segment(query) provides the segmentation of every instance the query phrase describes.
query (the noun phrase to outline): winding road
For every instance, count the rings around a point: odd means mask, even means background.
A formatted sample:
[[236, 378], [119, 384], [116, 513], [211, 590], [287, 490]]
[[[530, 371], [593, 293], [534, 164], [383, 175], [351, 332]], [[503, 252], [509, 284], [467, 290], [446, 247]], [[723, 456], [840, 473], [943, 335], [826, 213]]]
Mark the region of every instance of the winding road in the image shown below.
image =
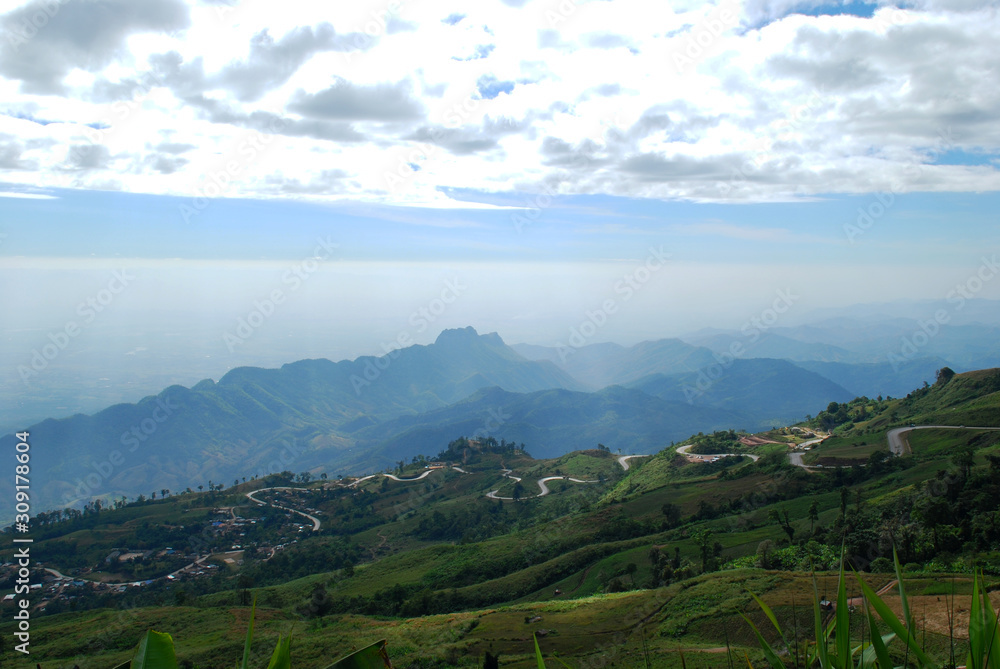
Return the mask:
[[287, 507], [262, 501], [253, 497], [255, 494], [271, 490], [281, 490], [310, 491], [310, 489], [304, 488], [282, 487], [271, 487], [269, 488], [263, 488], [246, 493], [246, 497], [259, 505], [264, 506], [269, 505], [273, 507], [301, 515], [312, 521], [313, 525], [312, 531], [319, 531], [321, 526], [321, 521], [316, 517], [301, 511]]
[[[539, 487], [541, 493], [527, 498], [536, 498], [548, 495], [551, 491], [546, 484], [550, 481], [557, 480], [564, 480], [583, 484], [598, 483], [601, 481], [595, 480], [585, 480], [562, 475], [555, 475], [538, 479], [536, 483]], [[624, 471], [628, 471], [630, 467], [628, 460], [634, 458], [651, 457], [646, 454], [634, 454], [617, 457], [617, 461]], [[498, 495], [499, 489], [486, 493], [487, 498], [498, 500], [513, 500], [513, 497], [502, 497]], [[522, 479], [513, 475], [512, 470], [502, 468], [501, 472], [504, 478], [509, 478], [519, 483]]]
[[953, 429], [982, 430], [993, 431], [1000, 430], [1000, 427], [968, 427], [963, 425], [959, 426], [937, 425], [922, 425], [897, 428], [890, 430], [887, 434], [888, 443], [890, 451], [895, 455], [900, 455], [910, 451], [909, 445], [902, 436], [907, 432], [919, 429]]
[[[556, 475], [539, 478], [535, 483], [539, 486], [540, 494], [519, 498], [527, 499], [545, 496], [551, 493], [551, 489], [546, 485], [548, 481], [561, 480], [584, 484], [598, 483], [598, 480], [587, 480], [561, 475]], [[382, 476], [398, 482], [412, 482], [420, 480], [443, 467], [435, 467], [426, 470], [418, 476], [410, 478], [403, 478], [389, 473], [379, 473], [366, 476], [355, 480], [348, 484], [347, 487], [355, 487], [365, 481]], [[646, 454], [632, 454], [618, 457], [617, 462], [626, 472], [631, 468], [628, 459], [650, 457]], [[503, 497], [499, 495], [499, 489], [486, 492], [486, 497], [497, 500], [513, 500], [513, 497]], [[513, 470], [505, 468], [501, 470], [501, 475], [516, 482], [521, 482], [521, 478], [513, 475]], [[471, 473], [452, 464], [451, 469], [464, 474]], [[314, 517], [295, 511], [312, 519]], [[283, 488], [286, 489], [303, 490], [299, 488]], [[315, 523], [320, 522], [314, 518]], [[253, 500], [260, 504], [259, 500]]]
[[396, 476], [392, 474], [384, 474], [384, 476], [390, 479], [400, 482], [408, 482], [420, 480], [424, 478], [430, 474], [440, 468], [434, 468], [432, 469], [428, 469], [423, 472], [418, 476], [411, 478], [401, 478]]
[[651, 457], [646, 454], [637, 454], [635, 455], [628, 455], [620, 456], [617, 460], [622, 467], [624, 471], [628, 471], [630, 467], [628, 460], [634, 458], [638, 458]]
[[[541, 492], [537, 495], [528, 497], [543, 497], [551, 492], [546, 483], [553, 480], [565, 480], [577, 483], [597, 483], [600, 481], [594, 480], [584, 480], [566, 476], [559, 475], [557, 476], [551, 476], [540, 478], [536, 482], [539, 487]], [[487, 497], [496, 500], [513, 500], [513, 497], [502, 497], [497, 494], [500, 490], [493, 490], [485, 494]], [[503, 470], [505, 478], [510, 478], [520, 483], [521, 479], [511, 475], [511, 470]]]
[[748, 457], [755, 461], [759, 460], [761, 456], [748, 453], [728, 453], [706, 454], [691, 454], [690, 450], [695, 444], [688, 444], [677, 448], [676, 452], [683, 455], [691, 457], [700, 457], [705, 458], [720, 457], [727, 457], [741, 455]]
[[[737, 455], [742, 455], [750, 458], [754, 461], [759, 460], [761, 456], [749, 453], [726, 453], [704, 454], [690, 454], [690, 448], [694, 445], [692, 444], [677, 447], [676, 452], [689, 457], [701, 457], [705, 458], [720, 457], [727, 457]], [[799, 450], [787, 453], [790, 464], [806, 469], [813, 469], [817, 467], [805, 464], [803, 460], [803, 453]], [[823, 435], [796, 445], [800, 449], [810, 447], [827, 439], [831, 435]]]
[[[936, 425], [918, 425], [890, 429], [887, 433], [887, 439], [890, 452], [898, 456], [911, 451], [903, 435], [912, 430], [925, 429], [954, 429], [1000, 431], [1000, 427], [991, 427]], [[756, 461], [760, 456], [747, 453], [690, 454], [689, 450], [694, 444], [690, 444], [676, 448], [676, 453], [691, 457], [697, 455], [701, 457], [723, 457], [735, 455], [745, 455]], [[810, 470], [818, 468], [820, 466], [804, 464], [803, 453], [798, 450], [788, 453], [789, 462], [793, 465]], [[831, 435], [825, 435], [797, 444], [798, 449], [808, 448], [827, 439]], [[848, 467], [852, 465], [842, 465]]]

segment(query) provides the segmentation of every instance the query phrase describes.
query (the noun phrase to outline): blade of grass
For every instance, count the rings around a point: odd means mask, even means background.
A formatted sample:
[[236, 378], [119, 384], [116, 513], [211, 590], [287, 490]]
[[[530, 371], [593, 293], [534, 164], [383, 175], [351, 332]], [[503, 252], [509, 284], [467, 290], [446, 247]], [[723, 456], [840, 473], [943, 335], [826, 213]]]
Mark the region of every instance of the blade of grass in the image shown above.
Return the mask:
[[[879, 669], [893, 669], [893, 665], [884, 638], [879, 634], [876, 620], [871, 611], [870, 607], [866, 605], [865, 609], [870, 631], [871, 642], [871, 646], [874, 650]], [[891, 639], [895, 635], [889, 635]]]
[[571, 666], [559, 657], [555, 656], [551, 659], [554, 659], [567, 669], [573, 669]]
[[256, 604], [256, 595], [255, 593], [253, 600], [247, 635], [245, 641], [244, 651], [240, 669], [248, 669], [249, 659], [251, 646], [253, 635]]
[[985, 636], [983, 614], [983, 608], [980, 601], [979, 572], [975, 569], [974, 577], [968, 634], [969, 638], [969, 646], [966, 666], [970, 669], [985, 669], [983, 662], [984, 656]]
[[535, 655], [538, 669], [546, 669], [544, 661], [538, 642], [536, 633], [533, 633]]
[[986, 631], [986, 635], [989, 640], [987, 644], [985, 665], [992, 669], [1000, 669], [1000, 625], [997, 613], [993, 611], [984, 579], [982, 584], [985, 613]]
[[762, 635], [754, 623], [744, 614], [740, 611], [739, 615], [746, 621], [753, 631], [764, 653], [765, 657], [773, 669], [785, 669], [784, 665], [774, 650]]
[[827, 636], [824, 632], [822, 626], [822, 615], [815, 574], [812, 579], [814, 592], [814, 632], [816, 644], [816, 649], [813, 655], [809, 659], [807, 666], [811, 667], [817, 659], [821, 669], [828, 669], [830, 666], [827, 643]]
[[915, 622], [909, 607], [908, 599], [906, 595], [898, 555], [895, 546], [893, 546], [893, 555], [897, 586], [900, 597], [903, 620], [910, 635], [915, 636]]
[[280, 635], [267, 669], [291, 669], [290, 651], [291, 633], [286, 637], [282, 638]]
[[920, 666], [925, 667], [933, 665], [929, 657], [920, 649], [915, 637], [910, 637], [905, 627], [898, 618], [885, 603], [859, 576], [858, 580], [865, 596], [879, 617], [897, 636], [905, 641], [907, 646], [914, 655]]
[[839, 669], [848, 669], [852, 666], [850, 640], [850, 624], [846, 586], [843, 553], [842, 555], [838, 585], [837, 604], [835, 613], [836, 631], [835, 645], [837, 657], [835, 664]]
[[754, 593], [748, 590], [748, 591], [768, 618], [779, 635], [786, 648], [789, 646], [782, 630], [773, 612], [763, 600]]

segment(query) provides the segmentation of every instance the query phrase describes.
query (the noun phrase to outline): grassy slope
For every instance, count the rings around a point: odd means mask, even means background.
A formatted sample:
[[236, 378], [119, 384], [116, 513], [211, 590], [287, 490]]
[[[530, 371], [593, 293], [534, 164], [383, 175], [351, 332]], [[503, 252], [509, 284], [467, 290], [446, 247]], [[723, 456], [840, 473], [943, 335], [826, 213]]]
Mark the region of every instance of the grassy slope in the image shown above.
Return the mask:
[[[789, 486], [806, 473], [761, 473], [721, 482], [698, 465], [681, 464], [669, 449], [651, 458], [632, 461], [633, 468], [624, 475], [611, 457], [574, 454], [549, 462], [518, 461], [515, 468], [526, 480], [555, 471], [584, 478], [603, 472], [607, 478], [600, 501], [583, 498], [578, 485], [554, 483], [552, 496], [515, 505], [551, 519], [511, 534], [471, 545], [429, 544], [413, 537], [413, 526], [434, 509], [445, 511], [475, 502], [499, 480], [491, 462], [474, 474], [434, 473], [421, 483], [382, 483], [374, 480], [366, 484], [389, 523], [354, 536], [361, 545], [371, 546], [388, 536], [389, 547], [347, 580], [323, 573], [265, 589], [261, 602], [281, 602], [285, 608], [263, 608], [259, 644], [270, 645], [279, 630], [295, 629], [293, 655], [300, 666], [320, 666], [342, 651], [386, 635], [394, 662], [403, 667], [419, 657], [476, 665], [487, 648], [504, 655], [504, 665], [529, 666], [531, 629], [553, 629], [542, 641], [543, 649], [578, 658], [598, 654], [606, 659], [636, 665], [640, 631], [644, 630], [656, 666], [678, 666], [677, 645], [689, 650], [686, 663], [694, 668], [724, 662], [725, 656], [694, 650], [720, 646], [727, 633], [734, 644], [750, 648], [750, 660], [760, 659], [736, 610], [748, 610], [761, 622], [744, 588], [760, 592], [783, 620], [790, 620], [794, 598], [801, 626], [808, 623], [809, 580], [801, 574], [744, 570], [708, 574], [664, 588], [609, 595], [600, 594], [610, 576], [623, 573], [630, 563], [638, 566], [632, 578], [641, 585], [651, 577], [646, 557], [652, 546], [680, 547], [682, 558], [699, 561], [690, 534], [701, 525], [711, 527], [724, 547], [723, 559], [753, 552], [762, 540], [779, 541], [784, 535], [766, 516], [771, 507], [786, 509], [799, 532], [809, 529], [805, 503], [751, 506], [738, 515], [632, 539], [585, 545], [540, 562], [524, 558], [554, 542], [573, 542], [620, 517], [653, 521], [663, 518], [659, 508], [668, 501], [679, 505], [688, 516], [703, 498], [715, 504], [776, 485]], [[165, 607], [138, 610], [117, 645], [87, 642], [99, 630], [115, 628], [114, 613], [63, 614], [34, 621], [33, 658], [71, 658], [84, 651], [105, 666], [125, 657], [130, 638], [149, 627], [170, 631], [179, 641], [180, 659], [191, 658], [201, 666], [228, 666], [239, 653], [246, 610], [234, 608], [232, 592], [200, 597], [199, 608]], [[513, 558], [522, 560], [525, 566], [501, 578], [459, 587], [466, 594], [510, 599], [478, 610], [406, 620], [381, 620], [356, 616], [329, 616], [319, 621], [302, 622], [291, 610], [309, 596], [316, 582], [323, 582], [332, 596], [371, 595], [393, 584], [452, 581], [459, 586], [464, 569]], [[915, 399], [890, 401], [883, 413], [828, 444], [831, 452], [874, 449], [886, 426], [940, 418], [972, 425], [971, 417], [993, 415], [1000, 404], [1000, 391], [990, 389], [1000, 377], [995, 372], [958, 375], [945, 388], [935, 388]], [[910, 469], [859, 486], [866, 501], [877, 501], [946, 467], [951, 450], [966, 438], [949, 431], [926, 430], [911, 434], [911, 445], [924, 456]], [[947, 581], [931, 578], [909, 588], [931, 612]], [[840, 495], [833, 492], [816, 496], [820, 525], [830, 524], [839, 512]], [[177, 518], [172, 499], [156, 505], [129, 510], [128, 522], [141, 522], [143, 508], [155, 511], [160, 519]], [[947, 639], [930, 632], [927, 646], [941, 652]], [[820, 575], [821, 589], [832, 592], [831, 576]], [[523, 619], [537, 615], [543, 620], [529, 626]], [[0, 633], [9, 636], [10, 623], [0, 625]], [[954, 584], [961, 591], [966, 585], [961, 576]]]

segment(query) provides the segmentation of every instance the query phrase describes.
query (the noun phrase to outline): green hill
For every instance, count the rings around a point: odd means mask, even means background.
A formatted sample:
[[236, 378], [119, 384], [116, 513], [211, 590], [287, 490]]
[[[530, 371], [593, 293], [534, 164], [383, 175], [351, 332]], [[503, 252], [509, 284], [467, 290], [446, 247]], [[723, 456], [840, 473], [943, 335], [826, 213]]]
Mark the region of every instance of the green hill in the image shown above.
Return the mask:
[[[174, 634], [180, 659], [205, 667], [230, 666], [239, 655], [253, 593], [258, 596], [261, 648], [291, 629], [295, 664], [310, 667], [385, 636], [395, 666], [480, 666], [485, 652], [500, 653], [503, 666], [533, 666], [531, 633], [544, 629], [541, 645], [578, 665], [585, 663], [639, 665], [644, 641], [653, 667], [680, 667], [679, 647], [689, 667], [719, 666], [727, 643], [754, 662], [764, 662], [739, 611], [764, 622], [747, 589], [764, 596], [784, 626], [805, 628], [811, 616], [809, 566], [816, 568], [820, 595], [831, 595], [842, 545], [849, 561], [876, 588], [887, 583], [892, 546], [897, 548], [924, 618], [917, 622], [929, 653], [945, 662], [949, 651], [947, 608], [951, 591], [966, 596], [973, 564], [984, 568], [994, 588], [1000, 572], [1000, 432], [928, 429], [911, 433], [912, 454], [893, 458], [884, 444], [886, 429], [913, 421], [996, 416], [1000, 401], [998, 369], [955, 376], [901, 399], [858, 399], [817, 408], [812, 429], [832, 428], [835, 436], [814, 451], [864, 449], [863, 466], [808, 468], [793, 466], [786, 454], [790, 434], [759, 435], [777, 443], [740, 447], [750, 458], [695, 463], [668, 446], [647, 458], [633, 458], [627, 471], [605, 446], [537, 460], [518, 443], [486, 437], [443, 442], [434, 456], [396, 465], [394, 477], [313, 480], [287, 472], [208, 492], [170, 494], [166, 498], [34, 519], [34, 560], [80, 581], [47, 583], [33, 601], [33, 664], [110, 666], [125, 659], [141, 632], [151, 627]], [[521, 501], [493, 500], [486, 493], [512, 490], [520, 476]], [[176, 579], [164, 578], [196, 555], [210, 555]], [[150, 578], [150, 584], [118, 589], [95, 581], [129, 581]], [[14, 571], [0, 570], [0, 588], [12, 592]], [[319, 531], [288, 508], [313, 515], [323, 523]], [[696, 441], [724, 442], [729, 434], [693, 436]], [[8, 644], [0, 660], [19, 667]], [[540, 478], [548, 478], [549, 493], [540, 497]], [[5, 622], [0, 633], [10, 638], [13, 622]], [[12, 603], [3, 603], [3, 619], [9, 621]], [[8, 561], [14, 550], [3, 548], [0, 559]]]

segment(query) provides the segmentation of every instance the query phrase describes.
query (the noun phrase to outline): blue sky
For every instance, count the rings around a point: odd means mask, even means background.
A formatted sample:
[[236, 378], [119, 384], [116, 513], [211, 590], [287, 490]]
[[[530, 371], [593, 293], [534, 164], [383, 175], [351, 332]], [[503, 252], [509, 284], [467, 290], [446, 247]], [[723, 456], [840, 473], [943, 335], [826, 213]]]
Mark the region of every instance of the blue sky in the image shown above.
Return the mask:
[[[756, 0], [656, 3], [639, 0], [366, 0], [330, 8], [303, 0], [218, 3], [199, 0], [105, 0], [109, 18], [95, 27], [86, 20], [90, 2], [0, 0], [0, 273], [4, 311], [19, 314], [3, 326], [10, 371], [124, 267], [138, 276], [94, 326], [170, 334], [178, 322], [194, 329], [184, 341], [225, 367], [308, 354], [338, 358], [379, 351], [380, 343], [414, 328], [411, 317], [456, 279], [469, 288], [415, 340], [430, 342], [441, 328], [469, 325], [516, 340], [553, 345], [605, 300], [625, 297], [615, 287], [660, 255], [669, 255], [597, 337], [628, 343], [707, 327], [738, 327], [785, 289], [800, 292], [795, 318], [815, 308], [902, 299], [941, 298], [998, 250], [1000, 99], [996, 3], [961, 0], [917, 0], [903, 5]], [[289, 298], [253, 341], [232, 351], [222, 346], [223, 335], [276, 288]], [[282, 277], [313, 255], [319, 238], [338, 247], [294, 293]], [[977, 296], [1000, 298], [1000, 284], [989, 283]]]
[[826, 194], [793, 203], [702, 203], [629, 198], [601, 195], [559, 196], [542, 201], [533, 193], [486, 194], [458, 189], [449, 193], [456, 201], [475, 199], [503, 203], [510, 209], [431, 209], [356, 202], [322, 202], [221, 198], [191, 214], [189, 198], [104, 191], [52, 189], [50, 199], [0, 198], [7, 234], [2, 250], [5, 257], [168, 259], [239, 261], [293, 260], [303, 256], [305, 246], [318, 235], [332, 235], [351, 261], [474, 261], [491, 262], [613, 261], [633, 259], [643, 244], [665, 244], [687, 262], [725, 261], [779, 265], [807, 256], [812, 264], [838, 266], [874, 261], [906, 267], [958, 267], [984, 248], [995, 248], [1000, 236], [995, 220], [1000, 201], [998, 193], [894, 193], [882, 191], [860, 195]]

